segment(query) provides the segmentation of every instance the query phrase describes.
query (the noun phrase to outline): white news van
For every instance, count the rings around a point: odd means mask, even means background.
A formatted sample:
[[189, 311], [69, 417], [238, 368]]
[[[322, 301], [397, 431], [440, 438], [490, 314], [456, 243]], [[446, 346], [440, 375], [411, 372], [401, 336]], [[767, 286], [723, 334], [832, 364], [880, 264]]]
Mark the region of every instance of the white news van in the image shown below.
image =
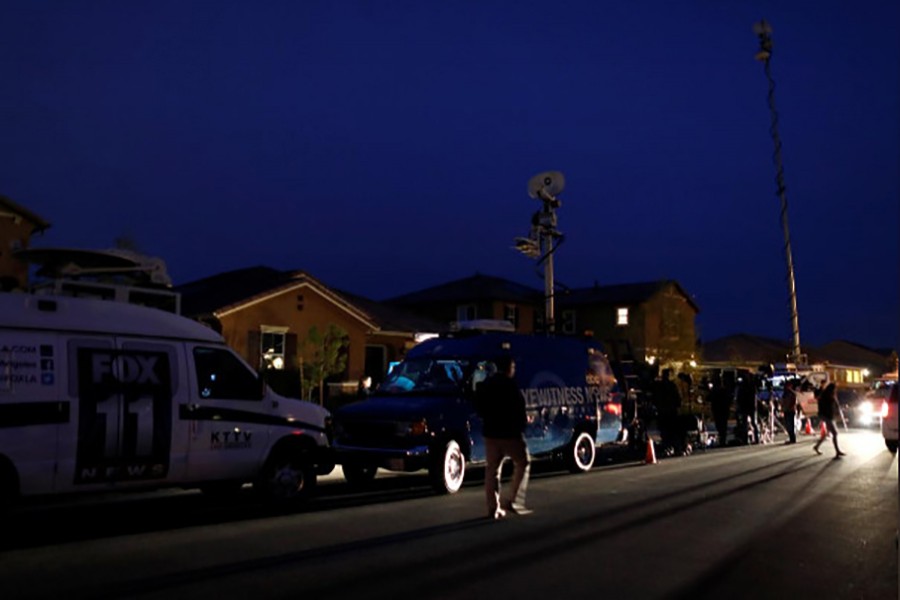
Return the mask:
[[275, 395], [240, 357], [227, 347], [220, 335], [198, 322], [154, 308], [104, 300], [0, 292], [0, 502], [38, 495], [171, 487], [198, 488], [209, 493], [226, 493], [252, 482], [257, 490], [277, 500], [301, 500], [314, 489], [317, 474], [328, 474], [334, 467], [330, 444], [330, 414], [318, 405]]

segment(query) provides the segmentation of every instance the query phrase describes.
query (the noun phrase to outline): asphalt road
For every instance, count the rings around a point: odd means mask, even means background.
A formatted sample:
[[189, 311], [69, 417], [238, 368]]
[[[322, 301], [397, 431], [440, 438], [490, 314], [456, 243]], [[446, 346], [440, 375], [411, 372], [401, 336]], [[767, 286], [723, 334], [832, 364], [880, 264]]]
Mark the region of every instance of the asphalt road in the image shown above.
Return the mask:
[[649, 465], [639, 461], [607, 460], [587, 474], [570, 475], [536, 465], [529, 489], [529, 503], [535, 513], [494, 522], [485, 519], [481, 473], [475, 471], [460, 493], [450, 496], [432, 496], [423, 476], [380, 476], [367, 491], [352, 490], [336, 474], [321, 481], [319, 498], [299, 510], [285, 513], [260, 504], [248, 493], [230, 501], [211, 501], [198, 493], [157, 493], [34, 505], [14, 512], [4, 523], [0, 543], [0, 599], [29, 598], [467, 598], [761, 598], [898, 598], [898, 461], [875, 432], [853, 431], [839, 435], [848, 456], [835, 460], [830, 445], [814, 455], [810, 436], [791, 446], [778, 444], [710, 450]]

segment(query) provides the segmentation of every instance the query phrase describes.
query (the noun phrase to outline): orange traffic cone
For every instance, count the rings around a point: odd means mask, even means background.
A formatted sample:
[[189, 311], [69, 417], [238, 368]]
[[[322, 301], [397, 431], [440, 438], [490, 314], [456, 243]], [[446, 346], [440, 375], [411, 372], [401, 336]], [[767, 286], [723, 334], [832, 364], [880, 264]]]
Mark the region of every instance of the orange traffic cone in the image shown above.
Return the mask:
[[804, 432], [805, 435], [811, 435], [814, 433], [813, 432], [811, 424], [811, 419], [807, 418], [806, 420], [806, 424]]
[[821, 438], [824, 439], [829, 435], [824, 421], [820, 422], [820, 429], [819, 433]]
[[650, 439], [648, 439], [645, 460], [645, 464], [657, 464], [657, 459], [655, 453], [654, 442]]

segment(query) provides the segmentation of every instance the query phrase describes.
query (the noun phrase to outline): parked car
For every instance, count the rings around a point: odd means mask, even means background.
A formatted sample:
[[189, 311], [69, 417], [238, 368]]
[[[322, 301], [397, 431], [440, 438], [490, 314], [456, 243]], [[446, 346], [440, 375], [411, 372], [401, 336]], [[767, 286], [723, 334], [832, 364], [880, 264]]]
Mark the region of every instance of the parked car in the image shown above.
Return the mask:
[[886, 387], [874, 390], [870, 390], [863, 394], [858, 395], [848, 403], [846, 410], [851, 425], [859, 427], [868, 427], [880, 429], [881, 423], [881, 412], [883, 401], [889, 396], [889, 389]]
[[890, 395], [883, 401], [881, 413], [882, 420], [881, 427], [886, 446], [892, 453], [896, 453], [898, 449], [898, 385], [890, 386]]

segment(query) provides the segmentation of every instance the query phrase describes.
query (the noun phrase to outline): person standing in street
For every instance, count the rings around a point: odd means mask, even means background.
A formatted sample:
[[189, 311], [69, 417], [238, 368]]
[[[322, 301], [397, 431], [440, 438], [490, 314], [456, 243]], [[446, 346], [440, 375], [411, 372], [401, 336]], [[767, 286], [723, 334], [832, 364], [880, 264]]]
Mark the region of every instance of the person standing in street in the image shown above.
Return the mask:
[[840, 450], [838, 443], [838, 433], [834, 421], [835, 415], [840, 409], [838, 405], [836, 394], [836, 387], [834, 383], [829, 383], [820, 394], [818, 400], [818, 415], [821, 421], [826, 427], [826, 431], [822, 432], [820, 437], [815, 444], [813, 448], [817, 454], [821, 454], [819, 447], [826, 438], [829, 432], [832, 436], [833, 442], [836, 454], [834, 458], [838, 458], [846, 454]]
[[665, 368], [661, 374], [661, 379], [656, 382], [654, 389], [654, 401], [657, 411], [657, 421], [663, 446], [674, 453], [681, 447], [684, 435], [679, 436], [678, 412], [681, 405], [681, 396], [677, 386], [670, 378], [671, 371]]
[[785, 382], [785, 388], [781, 400], [781, 404], [785, 426], [789, 439], [784, 444], [792, 444], [796, 443], [795, 421], [796, 417], [797, 396], [794, 390], [794, 383], [789, 380]]
[[[485, 479], [485, 493], [488, 517], [495, 519], [503, 518], [509, 512], [524, 514], [532, 511], [525, 508], [525, 497], [530, 471], [530, 458], [524, 434], [527, 421], [524, 398], [514, 378], [515, 362], [511, 356], [502, 356], [495, 361], [498, 371], [479, 385], [476, 392], [476, 410], [482, 420], [486, 456]], [[513, 473], [507, 495], [501, 494], [501, 479], [502, 467], [507, 457], [513, 461]]]
[[724, 387], [720, 376], [717, 374], [712, 377], [708, 399], [710, 404], [714, 420], [717, 433], [719, 447], [727, 447], [727, 442], [728, 420], [731, 412], [732, 398]]
[[746, 444], [759, 444], [759, 428], [758, 421], [756, 388], [753, 374], [749, 371], [743, 370], [739, 372], [736, 396], [738, 419], [738, 426], [742, 433], [742, 442]]

